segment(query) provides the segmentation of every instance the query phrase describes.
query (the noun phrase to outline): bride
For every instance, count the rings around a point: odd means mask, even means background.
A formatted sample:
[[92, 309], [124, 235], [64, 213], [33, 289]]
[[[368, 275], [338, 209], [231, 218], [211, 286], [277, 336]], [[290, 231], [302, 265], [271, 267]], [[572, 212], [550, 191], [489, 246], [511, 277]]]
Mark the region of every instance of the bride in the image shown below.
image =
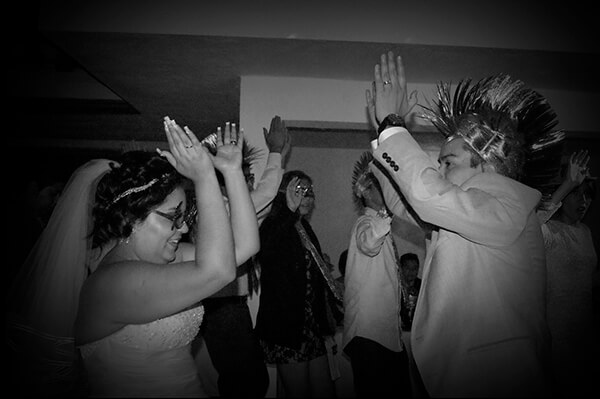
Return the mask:
[[[9, 298], [11, 302], [8, 335], [11, 345], [30, 360], [32, 367], [31, 381], [38, 384], [39, 394], [54, 395], [83, 394], [73, 390], [78, 379], [77, 347], [80, 351], [91, 396], [205, 396], [190, 350], [190, 344], [201, 322], [203, 311], [200, 301], [216, 292], [235, 278], [235, 267], [257, 252], [259, 245], [256, 217], [241, 168], [242, 137], [228, 128], [219, 134], [217, 155], [210, 155], [190, 130], [183, 131], [173, 120], [165, 118], [165, 127], [170, 151], [158, 151], [159, 155], [140, 152], [126, 153], [120, 164], [104, 160], [94, 160], [79, 168], [73, 175], [60, 199], [48, 225], [26, 262]], [[230, 221], [216, 177], [215, 168], [225, 177], [231, 215]], [[196, 218], [198, 212], [195, 244], [180, 242]], [[186, 178], [193, 183], [194, 199], [189, 205], [185, 189]], [[245, 239], [234, 249], [234, 236]]]

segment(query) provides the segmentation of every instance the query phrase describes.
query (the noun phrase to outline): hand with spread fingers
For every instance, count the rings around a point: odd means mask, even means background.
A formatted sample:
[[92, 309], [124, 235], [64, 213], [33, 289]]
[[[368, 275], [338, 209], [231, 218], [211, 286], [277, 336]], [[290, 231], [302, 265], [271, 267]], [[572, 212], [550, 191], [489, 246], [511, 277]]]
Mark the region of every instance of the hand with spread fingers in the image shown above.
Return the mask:
[[166, 158], [169, 162], [178, 172], [194, 181], [196, 181], [204, 176], [206, 172], [214, 170], [213, 163], [211, 160], [211, 156], [206, 149], [199, 141], [192, 131], [186, 127], [183, 129], [173, 120], [166, 116], [163, 122], [165, 131], [169, 145], [170, 151], [156, 150], [160, 155]]
[[243, 157], [242, 152], [242, 148], [244, 140], [243, 133], [243, 128], [238, 131], [235, 123], [226, 122], [224, 130], [217, 126], [217, 137], [216, 141], [217, 153], [212, 159], [215, 168], [222, 173], [229, 171], [241, 170]]
[[372, 91], [366, 89], [366, 98], [368, 113], [372, 124], [377, 127], [382, 120], [389, 114], [396, 114], [406, 119], [407, 116], [412, 110], [417, 103], [417, 92], [416, 90], [407, 95], [406, 83], [403, 65], [401, 55], [394, 59], [394, 53], [390, 51], [386, 54], [381, 54], [380, 64], [376, 64], [374, 70], [374, 81], [372, 85]]
[[586, 150], [581, 150], [572, 153], [569, 160], [566, 178], [571, 184], [574, 187], [580, 185], [585, 179], [589, 177], [589, 169], [588, 165], [590, 158], [589, 152]]
[[582, 184], [586, 179], [595, 180], [595, 177], [590, 176], [589, 169], [589, 164], [590, 156], [587, 150], [579, 150], [571, 154], [568, 161], [566, 172], [562, 181], [558, 187], [552, 194], [549, 201], [542, 203], [538, 215], [542, 221], [544, 221], [551, 217], [556, 208], [570, 192]]

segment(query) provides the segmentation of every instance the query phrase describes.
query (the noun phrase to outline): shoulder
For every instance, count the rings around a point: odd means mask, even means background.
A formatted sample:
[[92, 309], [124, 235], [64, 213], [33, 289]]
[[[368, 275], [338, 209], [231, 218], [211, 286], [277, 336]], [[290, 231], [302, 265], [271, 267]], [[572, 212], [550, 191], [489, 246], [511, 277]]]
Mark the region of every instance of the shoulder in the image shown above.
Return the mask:
[[499, 198], [504, 198], [520, 204], [526, 208], [535, 209], [539, 203], [541, 196], [540, 192], [530, 187], [515, 180], [497, 173], [492, 173], [487, 172], [477, 174], [466, 181], [460, 188], [467, 190], [471, 188], [478, 189]]

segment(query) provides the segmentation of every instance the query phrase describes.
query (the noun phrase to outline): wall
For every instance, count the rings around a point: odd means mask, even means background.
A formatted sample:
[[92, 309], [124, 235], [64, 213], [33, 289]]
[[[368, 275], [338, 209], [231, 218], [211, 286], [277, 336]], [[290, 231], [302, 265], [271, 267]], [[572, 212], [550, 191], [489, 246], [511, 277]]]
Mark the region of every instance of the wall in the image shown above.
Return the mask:
[[[264, 146], [262, 127], [269, 127], [272, 116], [279, 115], [283, 120], [350, 122], [367, 123], [364, 101], [366, 89], [370, 87], [370, 82], [363, 82], [339, 80], [253, 76], [243, 76], [241, 82], [240, 123], [253, 146]], [[308, 173], [314, 180], [316, 196], [316, 207], [311, 223], [320, 240], [324, 252], [328, 253], [333, 263], [337, 264], [338, 256], [347, 246], [351, 227], [356, 217], [351, 198], [350, 189], [351, 176], [354, 163], [363, 150], [337, 148], [333, 149], [319, 148], [294, 147], [286, 170], [301, 169]], [[600, 99], [597, 93], [564, 92], [539, 90], [549, 101], [559, 116], [561, 129], [579, 131], [597, 131], [597, 124], [589, 104]], [[408, 82], [408, 90], [419, 90], [420, 104], [425, 104], [425, 98], [431, 99], [436, 90], [434, 84], [412, 84]], [[262, 169], [258, 168], [254, 173], [259, 176]], [[364, 149], [369, 149], [366, 140]]]

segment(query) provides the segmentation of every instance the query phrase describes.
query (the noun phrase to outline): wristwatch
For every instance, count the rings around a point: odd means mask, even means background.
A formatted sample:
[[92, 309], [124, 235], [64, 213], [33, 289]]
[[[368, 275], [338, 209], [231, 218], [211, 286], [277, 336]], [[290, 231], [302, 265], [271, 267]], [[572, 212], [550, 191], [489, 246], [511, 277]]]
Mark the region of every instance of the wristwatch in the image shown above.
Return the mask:
[[389, 127], [396, 126], [406, 128], [406, 124], [405, 123], [404, 118], [403, 118], [397, 114], [392, 113], [386, 116], [381, 123], [378, 128], [378, 134], [381, 134], [385, 129]]

